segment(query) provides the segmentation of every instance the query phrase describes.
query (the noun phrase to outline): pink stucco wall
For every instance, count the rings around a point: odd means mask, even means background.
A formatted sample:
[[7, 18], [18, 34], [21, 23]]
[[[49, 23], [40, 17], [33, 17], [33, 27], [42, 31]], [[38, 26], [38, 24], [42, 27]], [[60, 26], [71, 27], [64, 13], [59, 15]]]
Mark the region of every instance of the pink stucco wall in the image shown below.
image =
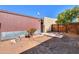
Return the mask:
[[26, 17], [17, 15], [11, 14], [0, 12], [0, 16], [1, 30], [2, 32], [13, 31], [22, 31], [26, 30], [30, 28], [36, 28], [38, 31], [40, 29], [40, 25], [41, 25], [39, 20], [37, 19], [39, 18], [34, 18], [26, 16], [28, 17]]

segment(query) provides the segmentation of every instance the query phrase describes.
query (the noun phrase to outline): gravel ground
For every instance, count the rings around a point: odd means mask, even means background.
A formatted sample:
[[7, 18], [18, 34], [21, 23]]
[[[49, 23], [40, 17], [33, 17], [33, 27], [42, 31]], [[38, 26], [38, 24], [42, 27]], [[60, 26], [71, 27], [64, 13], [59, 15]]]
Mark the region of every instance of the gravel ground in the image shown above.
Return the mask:
[[45, 42], [44, 42], [41, 44], [33, 48], [23, 52], [20, 54], [78, 54], [79, 52], [79, 36], [78, 35], [74, 37], [73, 35], [63, 35], [65, 36], [61, 39], [57, 38], [52, 38], [49, 40]]

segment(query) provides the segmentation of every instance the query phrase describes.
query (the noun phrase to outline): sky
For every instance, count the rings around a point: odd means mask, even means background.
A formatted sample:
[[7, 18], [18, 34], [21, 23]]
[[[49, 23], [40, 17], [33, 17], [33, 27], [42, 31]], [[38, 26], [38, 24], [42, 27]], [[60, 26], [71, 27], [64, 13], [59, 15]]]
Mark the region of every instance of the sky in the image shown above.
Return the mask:
[[0, 5], [0, 10], [6, 10], [12, 12], [14, 12], [20, 14], [31, 16], [38, 18], [48, 17], [52, 18], [56, 18], [58, 14], [65, 10], [65, 9], [69, 9], [74, 7], [76, 5]]

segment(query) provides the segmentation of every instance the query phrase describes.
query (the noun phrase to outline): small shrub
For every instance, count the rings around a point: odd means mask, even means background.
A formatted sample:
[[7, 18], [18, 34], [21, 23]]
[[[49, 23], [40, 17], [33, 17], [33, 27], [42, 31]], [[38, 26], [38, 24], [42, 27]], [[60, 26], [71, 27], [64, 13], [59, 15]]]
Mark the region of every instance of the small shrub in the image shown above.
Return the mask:
[[27, 31], [29, 35], [33, 35], [35, 33], [36, 29], [34, 28], [32, 28], [28, 30]]

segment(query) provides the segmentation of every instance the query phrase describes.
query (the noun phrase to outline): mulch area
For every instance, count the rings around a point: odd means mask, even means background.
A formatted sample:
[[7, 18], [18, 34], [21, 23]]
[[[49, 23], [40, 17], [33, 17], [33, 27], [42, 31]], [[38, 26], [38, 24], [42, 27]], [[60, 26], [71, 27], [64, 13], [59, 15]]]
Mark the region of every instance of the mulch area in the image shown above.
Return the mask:
[[78, 54], [79, 52], [79, 35], [78, 35], [74, 37], [73, 35], [68, 35], [70, 34], [66, 35], [66, 33], [63, 38], [59, 39], [61, 38], [56, 38], [54, 37], [47, 41], [42, 43], [42, 44], [39, 45], [28, 50], [21, 53], [22, 54]]

